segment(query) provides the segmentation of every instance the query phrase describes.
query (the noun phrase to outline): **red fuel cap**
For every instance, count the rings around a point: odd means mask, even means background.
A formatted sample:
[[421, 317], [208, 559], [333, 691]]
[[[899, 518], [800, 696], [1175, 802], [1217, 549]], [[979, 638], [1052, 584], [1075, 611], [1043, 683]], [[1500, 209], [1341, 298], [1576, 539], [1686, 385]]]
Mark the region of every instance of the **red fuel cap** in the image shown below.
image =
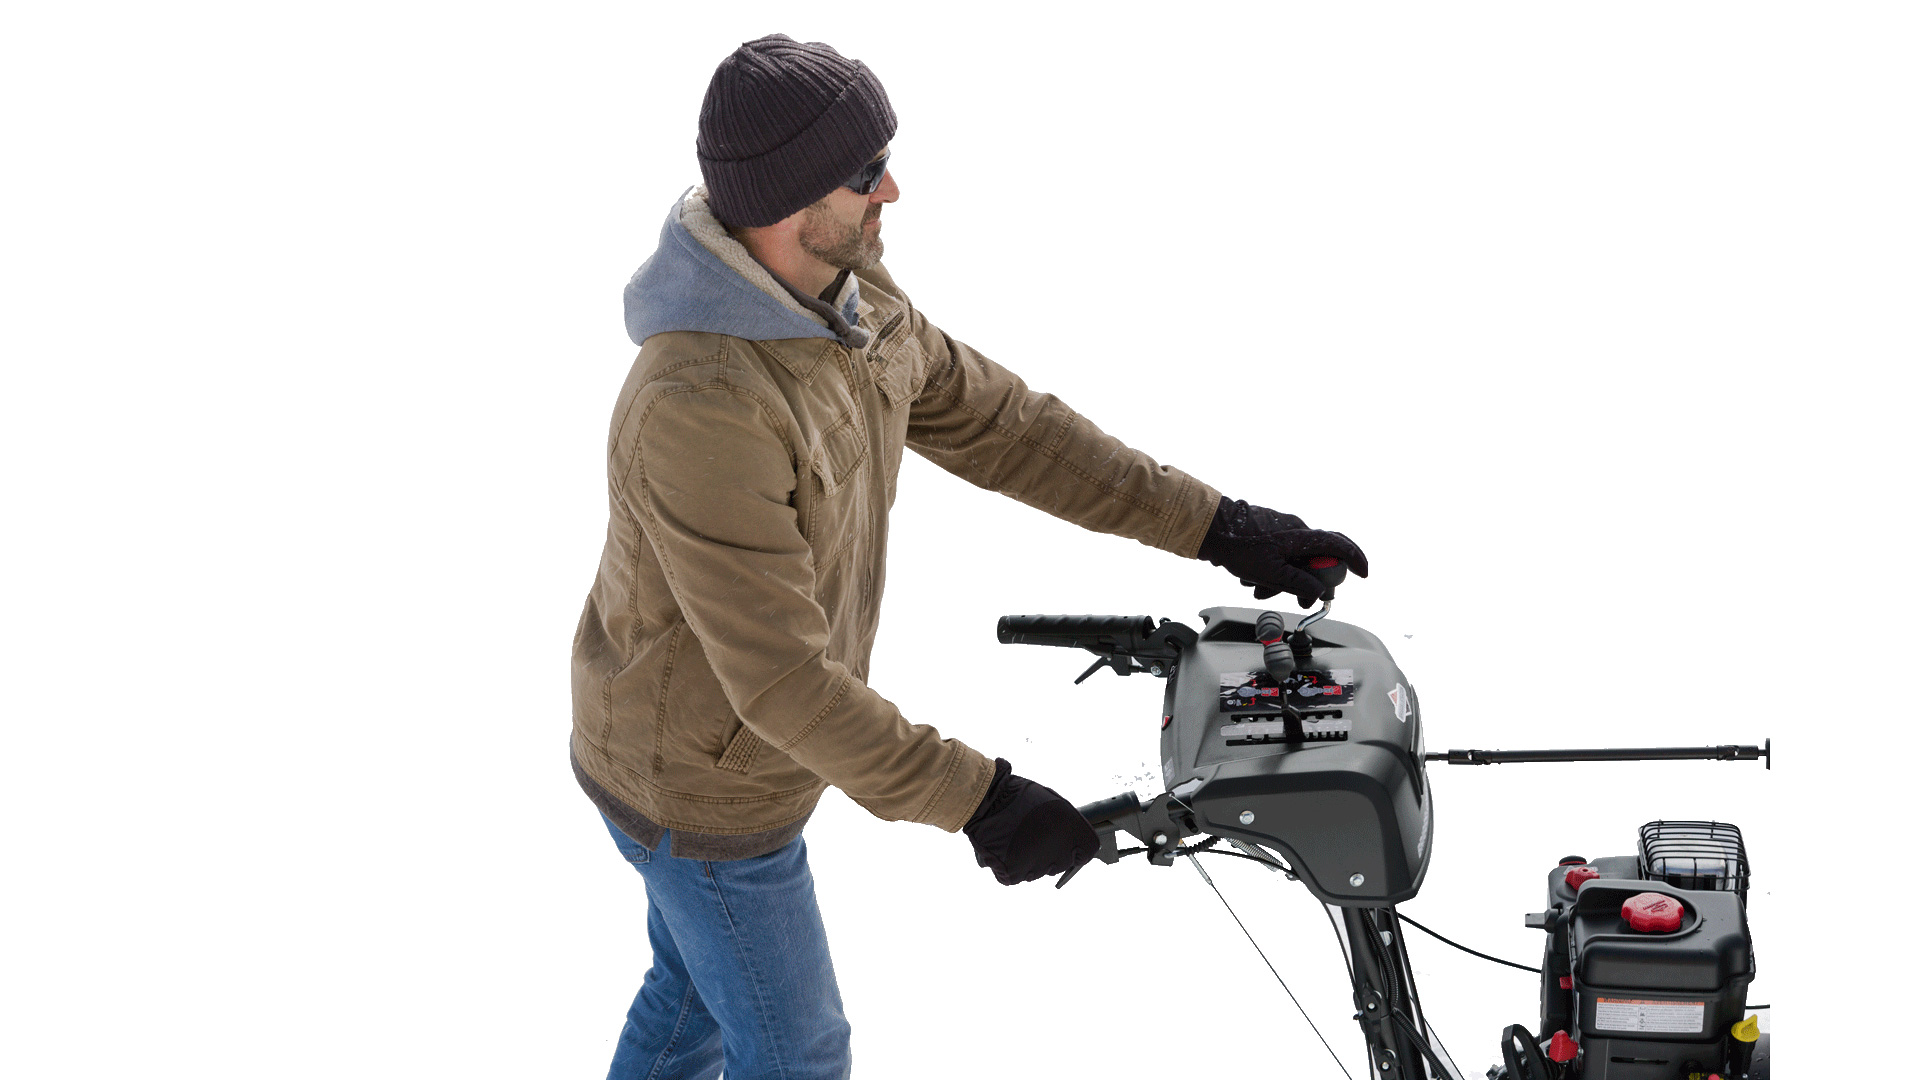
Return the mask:
[[1571, 1061], [1576, 1057], [1578, 1050], [1578, 1043], [1569, 1036], [1565, 1030], [1555, 1031], [1550, 1042], [1548, 1050], [1548, 1056], [1552, 1061], [1563, 1064]]
[[1671, 932], [1679, 929], [1685, 909], [1679, 900], [1664, 894], [1645, 892], [1631, 897], [1622, 904], [1621, 915], [1636, 932]]
[[1599, 871], [1587, 866], [1578, 866], [1569, 870], [1565, 877], [1568, 887], [1577, 891], [1582, 883], [1600, 877]]

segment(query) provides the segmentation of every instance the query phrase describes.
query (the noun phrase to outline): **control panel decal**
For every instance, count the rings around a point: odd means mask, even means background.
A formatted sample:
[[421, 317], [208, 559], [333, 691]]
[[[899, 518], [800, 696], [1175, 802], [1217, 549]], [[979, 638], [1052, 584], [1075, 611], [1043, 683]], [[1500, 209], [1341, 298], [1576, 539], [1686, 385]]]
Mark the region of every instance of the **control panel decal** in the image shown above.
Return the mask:
[[1282, 686], [1268, 671], [1222, 672], [1219, 677], [1219, 708], [1222, 712], [1268, 709], [1278, 712], [1282, 707], [1282, 700], [1296, 708], [1330, 708], [1350, 703], [1356, 687], [1353, 669], [1300, 670], [1289, 676]]

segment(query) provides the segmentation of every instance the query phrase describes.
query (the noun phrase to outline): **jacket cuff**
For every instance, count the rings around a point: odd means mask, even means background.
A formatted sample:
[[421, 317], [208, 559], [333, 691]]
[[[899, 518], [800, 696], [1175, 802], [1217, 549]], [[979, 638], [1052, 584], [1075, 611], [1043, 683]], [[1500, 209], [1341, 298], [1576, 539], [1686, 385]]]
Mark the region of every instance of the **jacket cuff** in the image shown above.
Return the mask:
[[949, 739], [955, 755], [948, 771], [947, 780], [919, 820], [950, 832], [958, 832], [969, 822], [984, 800], [995, 778], [997, 761], [988, 758], [956, 739]]
[[1221, 493], [1196, 479], [1189, 477], [1187, 486], [1180, 494], [1173, 509], [1174, 516], [1170, 522], [1162, 549], [1185, 558], [1196, 558], [1224, 499]]

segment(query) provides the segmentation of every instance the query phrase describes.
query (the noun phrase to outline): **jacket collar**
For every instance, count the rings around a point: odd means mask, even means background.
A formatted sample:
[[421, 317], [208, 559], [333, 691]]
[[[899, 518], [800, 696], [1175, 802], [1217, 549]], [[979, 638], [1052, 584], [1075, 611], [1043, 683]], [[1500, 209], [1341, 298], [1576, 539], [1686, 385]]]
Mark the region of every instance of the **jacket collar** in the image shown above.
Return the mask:
[[867, 334], [858, 327], [860, 318], [872, 308], [860, 300], [858, 278], [849, 274], [833, 306], [842, 316], [844, 334], [829, 326], [827, 318], [801, 304], [735, 241], [707, 208], [704, 189], [695, 186], [676, 202], [662, 227], [656, 251], [635, 273], [625, 289], [624, 302], [628, 335], [638, 345], [656, 333], [679, 331], [718, 333], [754, 341], [823, 338], [859, 348], [850, 338]]

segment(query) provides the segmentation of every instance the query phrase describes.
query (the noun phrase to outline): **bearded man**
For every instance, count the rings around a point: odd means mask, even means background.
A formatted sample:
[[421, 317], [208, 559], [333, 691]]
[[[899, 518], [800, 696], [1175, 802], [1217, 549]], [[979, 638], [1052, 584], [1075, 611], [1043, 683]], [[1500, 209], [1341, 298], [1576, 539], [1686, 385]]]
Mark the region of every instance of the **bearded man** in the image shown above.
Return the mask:
[[1178, 556], [1209, 558], [1267, 597], [1284, 590], [1311, 605], [1322, 586], [1300, 567], [1311, 556], [1336, 556], [1364, 575], [1365, 557], [1344, 535], [1307, 529], [1297, 518], [1236, 501], [1128, 446], [927, 321], [880, 264], [882, 211], [901, 194], [888, 165], [897, 118], [872, 71], [826, 46], [775, 35], [744, 44], [718, 66], [702, 106], [696, 150], [705, 183], [679, 199], [626, 293], [627, 330], [641, 351], [614, 407], [608, 453], [610, 518], [605, 550], [573, 643], [573, 769], [620, 850], [644, 877], [653, 959], [620, 1036], [609, 1077], [809, 1080], [850, 1075], [849, 1037], [800, 830], [829, 783], [877, 816], [966, 833], [977, 862], [1007, 886], [1070, 870], [1094, 856], [1098, 838], [1068, 800], [929, 726], [911, 722], [867, 683], [883, 588], [888, 512], [905, 448], [963, 478], [1094, 531], [1126, 536]]

